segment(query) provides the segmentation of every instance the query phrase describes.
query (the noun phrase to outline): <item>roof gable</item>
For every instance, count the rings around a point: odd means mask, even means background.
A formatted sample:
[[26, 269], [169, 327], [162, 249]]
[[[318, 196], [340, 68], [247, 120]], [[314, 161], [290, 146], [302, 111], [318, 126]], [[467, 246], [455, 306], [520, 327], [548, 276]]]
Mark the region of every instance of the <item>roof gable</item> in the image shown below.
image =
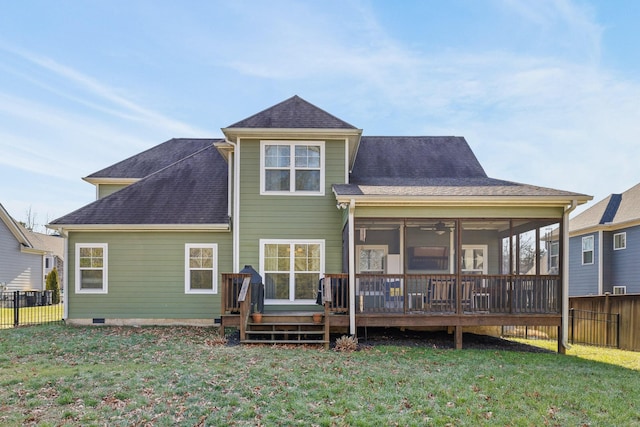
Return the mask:
[[570, 220], [569, 228], [571, 232], [598, 227], [600, 226], [610, 228], [623, 227], [635, 222], [640, 222], [640, 183], [620, 194], [611, 194], [597, 203]]
[[451, 136], [441, 137], [362, 136], [361, 141], [351, 175], [351, 183], [358, 184], [387, 185], [417, 185], [424, 181], [436, 178], [486, 178], [488, 177], [464, 138]]
[[227, 163], [212, 144], [208, 144], [206, 147], [143, 179], [125, 188], [75, 211], [52, 222], [51, 226], [88, 225], [167, 225], [172, 224], [193, 225], [228, 224]]
[[20, 244], [27, 247], [31, 247], [33, 246], [29, 239], [27, 235], [27, 230], [23, 226], [13, 219], [0, 203], [0, 219], [5, 225], [9, 231]]
[[306, 128], [313, 129], [356, 129], [355, 127], [323, 110], [296, 95], [232, 125], [227, 128], [255, 128], [300, 129]]

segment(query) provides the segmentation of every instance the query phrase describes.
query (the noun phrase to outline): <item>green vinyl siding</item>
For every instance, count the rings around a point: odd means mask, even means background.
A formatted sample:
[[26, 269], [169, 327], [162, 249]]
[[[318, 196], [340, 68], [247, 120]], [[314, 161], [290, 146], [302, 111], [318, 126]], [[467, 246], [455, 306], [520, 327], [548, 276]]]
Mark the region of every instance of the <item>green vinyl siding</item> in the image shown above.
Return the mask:
[[325, 170], [324, 195], [260, 195], [260, 139], [242, 139], [239, 146], [241, 164], [240, 197], [240, 265], [251, 264], [257, 269], [260, 263], [259, 256], [259, 239], [323, 239], [325, 243], [325, 272], [329, 273], [342, 271], [342, 214], [336, 207], [335, 197], [331, 188], [332, 184], [345, 182], [345, 140], [325, 140]]
[[98, 195], [98, 199], [100, 199], [110, 195], [128, 186], [127, 184], [99, 184], [97, 187]]
[[[69, 232], [68, 267], [68, 279], [69, 319], [101, 318], [128, 319], [212, 319], [220, 316], [221, 303], [220, 298], [220, 274], [232, 271], [231, 233], [227, 232]], [[76, 243], [108, 243], [108, 294], [75, 294], [75, 247]], [[218, 294], [185, 294], [185, 243], [217, 243], [218, 247], [217, 273]]]

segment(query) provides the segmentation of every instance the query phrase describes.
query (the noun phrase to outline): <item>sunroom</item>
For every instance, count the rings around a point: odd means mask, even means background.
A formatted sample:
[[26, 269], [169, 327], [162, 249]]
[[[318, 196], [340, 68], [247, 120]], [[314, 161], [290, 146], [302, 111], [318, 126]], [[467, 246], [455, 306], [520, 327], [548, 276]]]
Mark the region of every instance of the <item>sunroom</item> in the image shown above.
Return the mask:
[[559, 314], [561, 309], [560, 244], [558, 239], [560, 222], [557, 218], [512, 219], [488, 218], [445, 218], [415, 219], [355, 218], [353, 229], [355, 314], [390, 313], [421, 314], [518, 314], [522, 313]]

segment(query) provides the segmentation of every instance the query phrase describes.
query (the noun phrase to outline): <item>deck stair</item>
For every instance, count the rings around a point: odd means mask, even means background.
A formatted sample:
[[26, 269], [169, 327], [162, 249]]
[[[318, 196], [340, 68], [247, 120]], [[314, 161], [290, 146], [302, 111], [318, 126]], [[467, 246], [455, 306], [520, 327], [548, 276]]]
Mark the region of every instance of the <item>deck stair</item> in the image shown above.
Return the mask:
[[250, 317], [246, 327], [244, 340], [240, 340], [244, 344], [316, 344], [328, 347], [329, 343], [324, 316], [320, 323], [313, 322], [313, 313], [310, 312], [306, 313], [272, 313], [264, 314], [261, 323], [256, 323]]

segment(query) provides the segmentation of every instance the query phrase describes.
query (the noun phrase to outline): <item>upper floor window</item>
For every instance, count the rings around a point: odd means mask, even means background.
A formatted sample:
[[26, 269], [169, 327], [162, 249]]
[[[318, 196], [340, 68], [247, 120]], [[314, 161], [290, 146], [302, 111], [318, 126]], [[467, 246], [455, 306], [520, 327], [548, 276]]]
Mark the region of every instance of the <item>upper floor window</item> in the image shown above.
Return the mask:
[[107, 293], [107, 272], [108, 248], [107, 244], [77, 243], [76, 248], [75, 289], [77, 293]]
[[586, 236], [582, 238], [582, 264], [594, 264], [594, 236]]
[[324, 195], [324, 143], [307, 141], [303, 142], [271, 141], [261, 141], [261, 194], [290, 194], [313, 195]]
[[625, 249], [626, 247], [626, 232], [621, 232], [623, 233], [618, 233], [614, 234], [613, 239], [613, 248], [614, 250], [618, 250]]

